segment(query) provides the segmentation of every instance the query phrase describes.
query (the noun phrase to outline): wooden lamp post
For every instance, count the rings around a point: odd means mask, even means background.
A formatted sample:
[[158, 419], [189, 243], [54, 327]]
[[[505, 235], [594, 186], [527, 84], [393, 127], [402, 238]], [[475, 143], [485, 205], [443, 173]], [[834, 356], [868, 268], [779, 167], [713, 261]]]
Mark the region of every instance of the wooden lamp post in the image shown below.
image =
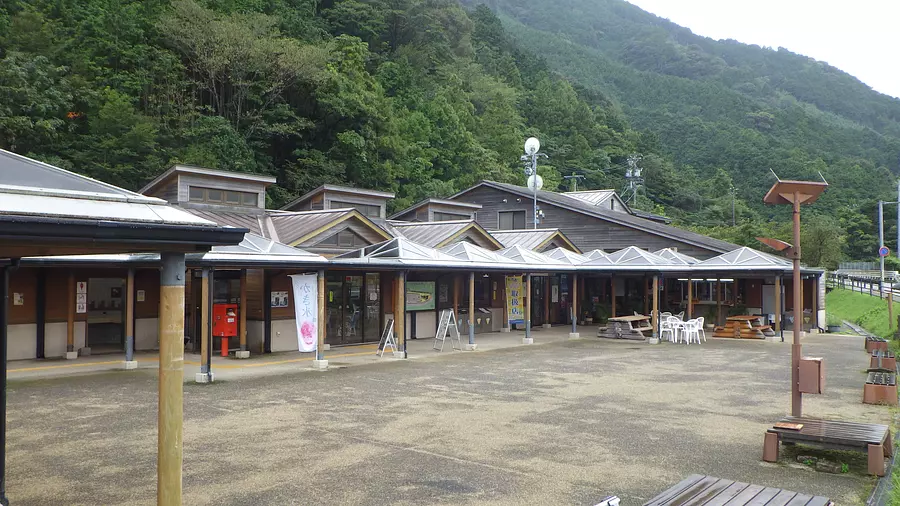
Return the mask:
[[[793, 303], [794, 314], [793, 337], [791, 352], [791, 380], [792, 402], [791, 414], [795, 417], [802, 417], [802, 395], [799, 388], [800, 376], [799, 370], [801, 354], [802, 322], [802, 291], [800, 267], [801, 254], [800, 241], [800, 204], [812, 204], [828, 186], [823, 177], [823, 182], [793, 181], [786, 181], [778, 180], [767, 193], [763, 200], [766, 204], [791, 204], [793, 208], [793, 247], [787, 249], [787, 256], [793, 260]], [[797, 313], [797, 307], [801, 307], [799, 319]]]

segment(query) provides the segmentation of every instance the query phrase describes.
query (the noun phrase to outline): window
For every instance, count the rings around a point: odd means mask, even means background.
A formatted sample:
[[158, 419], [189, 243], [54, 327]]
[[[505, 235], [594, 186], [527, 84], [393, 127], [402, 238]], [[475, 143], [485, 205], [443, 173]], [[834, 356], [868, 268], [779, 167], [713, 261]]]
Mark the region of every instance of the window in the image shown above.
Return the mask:
[[355, 209], [365, 216], [369, 217], [380, 218], [381, 216], [381, 206], [332, 200], [330, 206], [331, 209], [335, 209], [350, 208]]
[[251, 192], [229, 191], [207, 188], [190, 186], [189, 189], [189, 200], [192, 202], [202, 202], [216, 204], [224, 204], [234, 206], [258, 207], [258, 194]]
[[446, 221], [467, 220], [471, 218], [467, 215], [465, 215], [450, 213], [434, 211], [433, 216], [433, 221], [437, 222], [440, 221]]
[[512, 230], [525, 229], [525, 221], [526, 211], [503, 211], [499, 213], [499, 230]]
[[363, 247], [370, 244], [352, 230], [345, 229], [328, 237], [316, 245], [329, 246], [333, 246], [343, 248]]

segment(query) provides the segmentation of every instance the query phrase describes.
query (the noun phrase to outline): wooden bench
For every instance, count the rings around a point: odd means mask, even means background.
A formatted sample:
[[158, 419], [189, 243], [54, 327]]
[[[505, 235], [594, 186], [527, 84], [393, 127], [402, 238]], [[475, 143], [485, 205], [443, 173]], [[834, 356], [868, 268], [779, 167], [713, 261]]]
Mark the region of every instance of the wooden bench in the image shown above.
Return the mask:
[[888, 351], [888, 345], [887, 341], [883, 338], [872, 336], [867, 336], [866, 341], [865, 348], [867, 352], [871, 352], [875, 350]]
[[809, 495], [772, 487], [767, 487], [709, 476], [693, 474], [644, 504], [644, 506], [677, 506], [689, 504], [699, 506], [748, 506], [753, 505], [786, 506], [831, 506], [835, 503], [826, 497]]
[[889, 427], [885, 425], [837, 421], [798, 417], [785, 417], [775, 425], [788, 424], [802, 424], [799, 430], [774, 426], [767, 431], [764, 442], [763, 460], [769, 462], [777, 462], [778, 456], [779, 442], [804, 444], [829, 449], [866, 452], [868, 456], [868, 472], [877, 476], [884, 476], [886, 458], [892, 456], [892, 442]]
[[868, 373], [866, 382], [864, 386], [863, 398], [863, 402], [869, 404], [879, 404], [898, 405], [898, 392], [896, 378], [896, 374], [892, 372], [888, 372], [877, 370]]
[[897, 367], [895, 356], [893, 352], [880, 350], [874, 350], [871, 355], [870, 362], [870, 369], [878, 369], [890, 371], [895, 371]]

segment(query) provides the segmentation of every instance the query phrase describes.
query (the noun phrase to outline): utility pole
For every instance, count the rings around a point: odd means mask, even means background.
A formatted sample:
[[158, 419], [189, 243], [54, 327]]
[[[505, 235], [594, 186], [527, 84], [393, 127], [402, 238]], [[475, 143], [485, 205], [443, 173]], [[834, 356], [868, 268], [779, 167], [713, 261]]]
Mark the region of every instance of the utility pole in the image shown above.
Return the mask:
[[732, 226], [734, 227], [736, 223], [735, 218], [735, 198], [736, 188], [732, 185], [730, 189], [731, 190], [732, 202]]
[[[884, 202], [880, 199], [878, 202], [878, 215], [879, 237], [879, 250], [881, 250], [884, 246], [884, 237], [883, 208]], [[885, 271], [884, 264], [884, 257], [879, 251], [880, 269], [880, 273], [879, 294], [882, 299], [883, 297]]]
[[568, 176], [562, 176], [567, 180], [571, 180], [573, 185], [572, 191], [575, 192], [577, 191], [577, 186], [579, 178], [580, 179], [584, 179], [585, 177], [584, 175], [580, 175], [575, 173], [576, 172], [572, 172], [572, 174]]

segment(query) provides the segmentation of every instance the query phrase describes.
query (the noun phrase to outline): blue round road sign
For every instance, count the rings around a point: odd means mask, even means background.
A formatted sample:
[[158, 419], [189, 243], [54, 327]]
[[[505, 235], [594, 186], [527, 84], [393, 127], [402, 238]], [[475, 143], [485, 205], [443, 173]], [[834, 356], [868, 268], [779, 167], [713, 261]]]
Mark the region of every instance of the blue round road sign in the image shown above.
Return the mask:
[[884, 246], [883, 246], [879, 248], [878, 252], [881, 257], [885, 257], [889, 255], [890, 251], [888, 247]]

